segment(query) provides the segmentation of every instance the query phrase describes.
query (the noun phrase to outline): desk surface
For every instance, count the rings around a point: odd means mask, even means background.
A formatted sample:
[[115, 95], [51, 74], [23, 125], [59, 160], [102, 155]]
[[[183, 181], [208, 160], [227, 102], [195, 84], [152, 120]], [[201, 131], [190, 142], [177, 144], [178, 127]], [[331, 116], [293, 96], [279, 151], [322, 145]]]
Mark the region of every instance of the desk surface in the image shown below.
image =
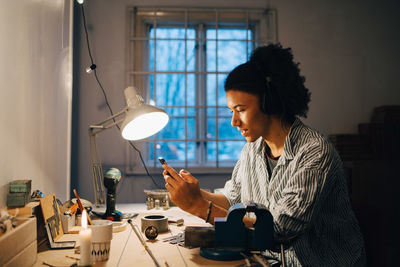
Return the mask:
[[[174, 245], [167, 242], [163, 242], [163, 239], [172, 235], [176, 235], [182, 232], [187, 225], [208, 225], [204, 221], [175, 207], [166, 210], [158, 209], [146, 210], [144, 204], [117, 204], [117, 210], [126, 213], [140, 213], [133, 221], [140, 229], [142, 217], [151, 214], [159, 214], [172, 218], [184, 218], [184, 226], [179, 227], [174, 224], [169, 224], [170, 232], [159, 234], [155, 242], [146, 241], [148, 246], [161, 266], [234, 266], [243, 265], [244, 260], [234, 261], [217, 261], [206, 259], [199, 255], [199, 248], [189, 249], [178, 245]], [[127, 266], [155, 266], [151, 258], [146, 251], [128, 223], [126, 229], [121, 232], [113, 233], [113, 238], [111, 242], [110, 256], [108, 261], [104, 262], [97, 262], [92, 266], [118, 266], [122, 267]], [[49, 264], [52, 266], [70, 266], [77, 261], [68, 257], [79, 258], [80, 254], [75, 254], [74, 249], [66, 249], [64, 250], [47, 250], [38, 253], [37, 261], [34, 266], [50, 266], [43, 263]], [[78, 240], [78, 234], [65, 234], [61, 237], [60, 241]], [[78, 241], [76, 246], [79, 246]]]

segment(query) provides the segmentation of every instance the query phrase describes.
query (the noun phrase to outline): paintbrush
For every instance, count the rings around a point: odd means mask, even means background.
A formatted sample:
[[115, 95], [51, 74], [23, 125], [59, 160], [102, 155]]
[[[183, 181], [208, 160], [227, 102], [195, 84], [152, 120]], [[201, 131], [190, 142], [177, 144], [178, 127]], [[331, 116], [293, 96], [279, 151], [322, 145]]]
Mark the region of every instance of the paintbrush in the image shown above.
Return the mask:
[[[77, 202], [81, 211], [82, 213], [84, 209], [84, 208], [77, 192], [76, 189], [73, 189], [74, 194], [77, 200]], [[92, 225], [92, 222], [90, 216], [87, 216], [88, 224], [91, 225]]]

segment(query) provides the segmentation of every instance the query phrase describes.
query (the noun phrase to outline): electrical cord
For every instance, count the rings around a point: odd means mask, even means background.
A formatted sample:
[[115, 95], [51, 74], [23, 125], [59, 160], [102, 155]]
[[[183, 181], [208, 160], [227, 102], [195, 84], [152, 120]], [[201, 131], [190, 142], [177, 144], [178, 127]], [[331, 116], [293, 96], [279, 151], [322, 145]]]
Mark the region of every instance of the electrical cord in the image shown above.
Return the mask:
[[[89, 41], [89, 37], [87, 29], [85, 12], [84, 11], [84, 4], [81, 4], [82, 17], [83, 19], [83, 24], [85, 32], [86, 41], [88, 53], [90, 58], [91, 64], [90, 68], [94, 73], [95, 78], [102, 92], [107, 106], [112, 117], [114, 114], [110, 105], [104, 88], [98, 77], [96, 69], [97, 67], [94, 63], [93, 58], [90, 47]], [[136, 147], [133, 143], [133, 142], [128, 140], [128, 142], [133, 149], [138, 153], [141, 161], [145, 169], [146, 173], [151, 179], [154, 184], [157, 188], [162, 189], [163, 187], [158, 184], [155, 180], [154, 178], [149, 172], [142, 155], [140, 150], [136, 148]], [[119, 131], [120, 129], [119, 125], [116, 125], [118, 129]], [[115, 118], [113, 118], [113, 122], [115, 122]]]

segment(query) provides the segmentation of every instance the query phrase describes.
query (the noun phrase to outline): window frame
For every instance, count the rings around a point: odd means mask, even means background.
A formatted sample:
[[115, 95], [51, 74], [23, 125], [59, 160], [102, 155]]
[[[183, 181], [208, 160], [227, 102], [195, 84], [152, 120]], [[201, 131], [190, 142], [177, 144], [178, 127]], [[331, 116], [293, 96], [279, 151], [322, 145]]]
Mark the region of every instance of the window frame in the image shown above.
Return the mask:
[[[126, 86], [135, 86], [147, 102], [151, 93], [145, 89], [151, 76], [161, 72], [156, 71], [156, 66], [152, 72], [148, 63], [149, 47], [148, 42], [152, 39], [148, 34], [150, 27], [156, 27], [162, 25], [181, 27], [185, 29], [196, 26], [196, 41], [203, 47], [196, 52], [196, 60], [200, 60], [201, 64], [196, 64], [194, 72], [196, 75], [195, 79], [197, 88], [205, 88], [206, 77], [209, 73], [206, 68], [206, 51], [204, 47], [207, 40], [205, 34], [207, 28], [213, 28], [217, 30], [223, 28], [234, 28], [253, 29], [253, 39], [246, 39], [246, 51], [249, 52], [248, 46], [249, 42], [253, 42], [255, 48], [259, 45], [277, 42], [277, 22], [276, 9], [249, 9], [227, 8], [220, 9], [194, 8], [148, 7], [128, 7], [127, 11]], [[236, 161], [231, 161], [227, 164], [218, 164], [218, 150], [213, 166], [205, 164], [205, 156], [204, 149], [196, 149], [196, 153], [201, 153], [195, 157], [200, 159], [200, 164], [189, 167], [192, 173], [212, 173], [216, 174], [231, 173]], [[146, 173], [138, 154], [127, 143], [126, 147], [125, 170], [128, 175], [141, 175]], [[155, 155], [150, 160], [147, 147], [150, 138], [134, 143], [141, 152], [150, 174], [159, 174], [161, 169]], [[218, 120], [218, 99], [215, 106], [198, 106], [198, 100], [193, 107], [203, 112], [199, 119], [201, 126], [196, 131], [204, 130], [204, 133], [200, 133], [200, 142], [207, 142], [206, 132], [207, 120], [207, 107], [213, 107], [217, 109], [216, 120]], [[206, 90], [196, 90], [196, 99], [200, 99], [201, 103], [206, 103], [207, 94]], [[176, 165], [173, 161], [169, 163], [176, 168], [188, 168], [188, 162], [186, 153], [184, 165]], [[219, 71], [217, 66], [215, 72], [217, 76], [216, 83], [218, 83], [218, 75], [229, 73]], [[187, 59], [187, 37], [185, 33], [185, 62]], [[218, 136], [218, 125], [216, 125], [216, 132], [215, 143], [221, 140]], [[187, 123], [185, 129], [185, 139], [179, 139], [187, 143]], [[188, 21], [189, 14], [197, 14]], [[189, 74], [185, 66], [184, 75]], [[185, 75], [185, 96], [187, 88]], [[197, 36], [197, 32], [201, 32], [203, 36]], [[155, 93], [153, 101], [157, 101]], [[205, 69], [198, 69], [201, 65]], [[158, 140], [155, 135], [154, 142]], [[215, 40], [218, 44], [218, 36]], [[245, 22], [242, 21], [245, 16]], [[183, 107], [192, 107], [186, 105]]]

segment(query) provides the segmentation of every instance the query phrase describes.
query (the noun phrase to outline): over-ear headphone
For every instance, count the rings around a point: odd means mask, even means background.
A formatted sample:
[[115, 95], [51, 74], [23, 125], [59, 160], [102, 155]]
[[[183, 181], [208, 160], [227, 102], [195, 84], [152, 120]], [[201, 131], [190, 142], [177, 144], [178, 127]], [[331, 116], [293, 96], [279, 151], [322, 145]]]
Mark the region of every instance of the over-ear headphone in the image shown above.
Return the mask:
[[260, 96], [260, 107], [261, 111], [267, 114], [269, 114], [273, 113], [273, 109], [271, 107], [273, 102], [272, 101], [271, 85], [270, 87], [271, 78], [268, 76], [266, 76], [262, 78], [265, 78], [265, 89], [261, 95]]
[[274, 90], [271, 85], [272, 80], [270, 75], [266, 75], [258, 64], [254, 61], [252, 61], [252, 62], [256, 67], [260, 73], [260, 74], [265, 82], [265, 87], [263, 91], [260, 96], [260, 107], [261, 111], [265, 113], [270, 115], [273, 114], [277, 114], [281, 112], [281, 104], [279, 100], [279, 96], [278, 96], [276, 91], [272, 91]]

